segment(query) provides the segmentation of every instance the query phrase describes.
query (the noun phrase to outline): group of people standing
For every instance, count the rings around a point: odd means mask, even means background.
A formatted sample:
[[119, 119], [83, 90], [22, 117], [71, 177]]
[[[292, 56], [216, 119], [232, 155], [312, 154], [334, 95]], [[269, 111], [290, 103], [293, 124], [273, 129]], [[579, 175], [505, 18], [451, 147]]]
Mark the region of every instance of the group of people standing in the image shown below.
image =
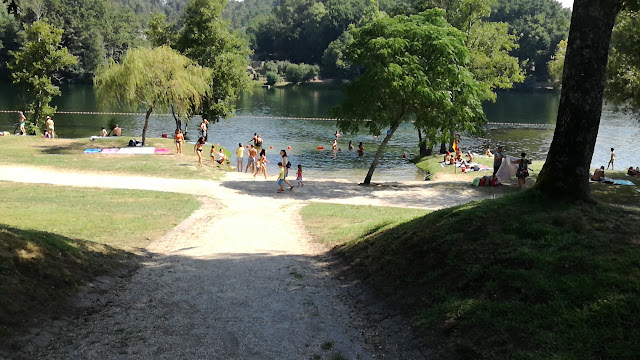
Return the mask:
[[[44, 138], [55, 138], [55, 124], [50, 116], [46, 116], [45, 125], [45, 130], [42, 136]], [[26, 117], [22, 111], [18, 111], [19, 119], [19, 127], [20, 135], [26, 136]]]

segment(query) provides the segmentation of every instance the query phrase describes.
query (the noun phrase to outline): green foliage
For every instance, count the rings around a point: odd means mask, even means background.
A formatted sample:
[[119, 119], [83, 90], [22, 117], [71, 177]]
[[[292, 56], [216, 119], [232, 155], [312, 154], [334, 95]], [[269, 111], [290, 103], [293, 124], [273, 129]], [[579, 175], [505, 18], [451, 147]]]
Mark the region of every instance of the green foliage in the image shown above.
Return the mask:
[[278, 72], [278, 65], [273, 61], [268, 61], [264, 64], [264, 68], [266, 72], [267, 73], [271, 72], [277, 74]]
[[617, 23], [612, 34], [611, 44], [612, 48], [610, 52], [607, 73], [608, 77], [607, 86], [605, 93], [605, 97], [609, 102], [626, 111], [631, 111], [640, 114], [640, 13], [631, 11], [623, 11], [618, 17]]
[[358, 71], [350, 62], [346, 60], [344, 56], [346, 49], [353, 40], [351, 32], [347, 30], [337, 39], [329, 44], [322, 57], [322, 73], [324, 77], [336, 77], [346, 79], [351, 79], [355, 77]]
[[145, 34], [148, 38], [150, 42], [153, 46], [158, 46], [169, 45], [169, 46], [175, 42], [176, 32], [173, 24], [167, 22], [167, 16], [162, 13], [154, 13], [151, 19], [148, 24]]
[[443, 9], [431, 9], [417, 15], [389, 17], [384, 15], [365, 26], [351, 30], [354, 40], [346, 49], [347, 58], [357, 66], [362, 66], [364, 72], [345, 87], [346, 100], [338, 107], [332, 111], [341, 130], [347, 132], [357, 132], [364, 123], [370, 134], [379, 135], [383, 129], [390, 129], [377, 152], [365, 181], [369, 183], [383, 148], [401, 123], [412, 120], [416, 128], [422, 130], [431, 140], [439, 129], [444, 133], [463, 130], [475, 134], [486, 121], [481, 105], [482, 87], [466, 67], [469, 61], [469, 53], [465, 45], [466, 35], [446, 22]]
[[382, 129], [389, 128], [414, 118], [417, 127], [423, 129], [443, 128], [472, 130], [485, 121], [479, 99], [480, 86], [466, 67], [469, 61], [469, 53], [465, 46], [465, 35], [447, 23], [442, 10], [429, 10], [418, 15], [389, 17], [384, 16], [365, 26], [352, 31], [354, 40], [347, 49], [347, 56], [356, 65], [363, 66], [364, 72], [344, 89], [348, 99], [333, 112], [339, 119], [338, 124], [343, 131], [357, 131], [364, 122], [371, 134], [378, 135]]
[[567, 40], [562, 40], [558, 45], [556, 52], [552, 59], [548, 64], [549, 73], [551, 81], [555, 88], [560, 88], [561, 84], [567, 45]]
[[25, 40], [21, 49], [8, 52], [15, 59], [7, 65], [12, 72], [13, 82], [25, 90], [30, 101], [25, 107], [34, 114], [32, 120], [38, 127], [43, 128], [46, 115], [54, 115], [55, 109], [48, 105], [54, 97], [61, 94], [59, 87], [53, 84], [52, 77], [56, 75], [60, 70], [77, 62], [77, 58], [68, 53], [67, 49], [61, 46], [62, 30], [58, 29], [44, 21], [39, 21], [30, 26], [25, 25], [25, 30], [21, 34]]
[[211, 121], [215, 121], [228, 116], [233, 112], [239, 92], [249, 88], [250, 79], [246, 71], [249, 58], [251, 53], [245, 40], [235, 33], [228, 29], [228, 23], [222, 19], [222, 13], [226, 0], [191, 0], [186, 8], [181, 20], [182, 27], [178, 31], [175, 43], [171, 46], [186, 56], [201, 65], [211, 69], [210, 83], [212, 87], [201, 103], [194, 107], [194, 111], [198, 112]]
[[[395, 213], [400, 218], [407, 209], [384, 209], [378, 212], [367, 206], [344, 210], [344, 205], [313, 204], [302, 210], [303, 219], [313, 235], [333, 242], [336, 254], [345, 258], [359, 276], [393, 306], [410, 311], [416, 328], [428, 343], [439, 344], [435, 358], [494, 359], [635, 359], [640, 349], [640, 335], [636, 325], [640, 320], [640, 213], [635, 209], [581, 203], [570, 205], [554, 201], [535, 192], [529, 191], [493, 200], [481, 201], [441, 210], [413, 220], [394, 221]], [[328, 227], [333, 233], [315, 226], [317, 218]], [[502, 214], [518, 214], [522, 216], [502, 216]], [[465, 231], [457, 231], [463, 223]]]
[[302, 63], [304, 64], [289, 64], [286, 68], [285, 72], [287, 81], [292, 82], [290, 83], [298, 84], [310, 81], [316, 76], [318, 75], [319, 70], [318, 66], [310, 65]]
[[266, 72], [266, 84], [269, 85], [274, 85], [278, 82], [280, 78], [278, 74], [274, 72], [270, 71]]
[[516, 34], [520, 34], [518, 49], [514, 49], [513, 54], [523, 63], [527, 64], [527, 75], [538, 81], [547, 81], [549, 76], [547, 65], [554, 53], [560, 40], [567, 39], [571, 14], [570, 9], [564, 9], [560, 3], [554, 0], [500, 0], [489, 18], [490, 21], [508, 23], [511, 31]]
[[[147, 122], [151, 111], [156, 108], [168, 111], [171, 106], [177, 113], [189, 116], [193, 110], [199, 108], [210, 91], [210, 82], [212, 71], [196, 64], [184, 56], [166, 46], [152, 49], [140, 48], [129, 50], [120, 63], [116, 63], [112, 60], [98, 68], [94, 81], [98, 98], [104, 101], [112, 101], [132, 109], [137, 110], [142, 104], [147, 110]], [[146, 141], [146, 123], [142, 135], [142, 143]]]

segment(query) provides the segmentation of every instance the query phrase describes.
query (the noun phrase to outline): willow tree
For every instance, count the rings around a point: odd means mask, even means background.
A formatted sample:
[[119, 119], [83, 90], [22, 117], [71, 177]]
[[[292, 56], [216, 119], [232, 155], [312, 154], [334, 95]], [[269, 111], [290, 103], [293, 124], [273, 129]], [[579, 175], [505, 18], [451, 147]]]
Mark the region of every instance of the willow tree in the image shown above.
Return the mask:
[[166, 46], [151, 49], [145, 48], [130, 49], [119, 64], [111, 60], [98, 68], [94, 80], [98, 97], [103, 101], [113, 102], [131, 109], [136, 110], [143, 106], [146, 110], [145, 121], [141, 137], [143, 146], [146, 142], [146, 132], [148, 128], [149, 118], [154, 109], [167, 110], [172, 107], [176, 112], [187, 115], [200, 106], [204, 99], [210, 91], [211, 70], [196, 64], [176, 51]]
[[415, 127], [429, 134], [441, 128], [448, 131], [465, 130], [473, 132], [486, 122], [481, 106], [482, 86], [466, 68], [469, 61], [469, 53], [465, 44], [466, 34], [448, 24], [444, 17], [445, 11], [435, 8], [416, 15], [388, 17], [384, 15], [365, 25], [352, 31], [354, 40], [346, 49], [346, 57], [357, 66], [362, 66], [364, 72], [345, 87], [346, 100], [331, 112], [338, 118], [338, 126], [344, 132], [357, 132], [363, 124], [371, 134], [378, 135], [382, 130], [389, 129], [374, 158], [364, 182], [369, 184], [384, 149], [395, 132], [403, 122], [414, 121]]

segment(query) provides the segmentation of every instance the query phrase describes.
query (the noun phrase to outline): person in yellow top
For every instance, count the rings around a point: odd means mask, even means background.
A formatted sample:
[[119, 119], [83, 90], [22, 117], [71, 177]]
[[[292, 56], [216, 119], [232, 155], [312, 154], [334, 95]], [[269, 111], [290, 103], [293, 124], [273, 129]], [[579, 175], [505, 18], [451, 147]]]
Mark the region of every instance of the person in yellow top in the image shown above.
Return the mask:
[[54, 123], [54, 122], [49, 115], [45, 118], [47, 119], [45, 122], [46, 126], [51, 138], [55, 138]]
[[284, 186], [285, 173], [285, 169], [281, 161], [278, 163], [279, 171], [279, 176], [277, 181], [280, 187], [278, 191], [276, 192], [280, 193], [284, 191], [283, 185]]
[[243, 166], [243, 160], [244, 148], [242, 144], [240, 143], [237, 145], [240, 146], [236, 149], [237, 163], [237, 168], [239, 172], [242, 172]]

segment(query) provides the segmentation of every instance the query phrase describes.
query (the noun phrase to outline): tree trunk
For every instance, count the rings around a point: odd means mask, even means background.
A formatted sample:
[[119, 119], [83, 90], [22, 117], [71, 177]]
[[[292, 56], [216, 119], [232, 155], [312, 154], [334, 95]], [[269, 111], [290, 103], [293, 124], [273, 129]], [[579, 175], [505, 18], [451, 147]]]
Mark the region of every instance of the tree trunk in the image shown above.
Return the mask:
[[396, 125], [391, 128], [391, 130], [386, 136], [379, 147], [377, 151], [373, 161], [363, 183], [365, 185], [369, 185], [374, 171], [377, 166], [384, 149], [391, 138], [399, 126], [400, 125]]
[[171, 105], [171, 109], [174, 120], [176, 124], [176, 130], [175, 130], [177, 133], [177, 130], [182, 130], [182, 123], [180, 119], [176, 116], [174, 107], [175, 106]]
[[426, 145], [426, 140], [423, 140], [421, 131], [422, 130], [418, 129], [419, 143], [419, 156], [421, 157], [425, 157], [431, 155], [431, 151], [432, 152], [430, 148], [428, 149]]
[[539, 175], [535, 188], [553, 198], [561, 197], [568, 201], [581, 200], [590, 200], [589, 171], [601, 116], [609, 46], [613, 26], [621, 5], [621, 0], [575, 0], [564, 67], [561, 95], [555, 131], [546, 162]]
[[143, 127], [142, 138], [142, 146], [145, 146], [146, 142], [146, 134], [148, 126], [149, 120], [149, 118], [152, 112], [153, 108], [154, 107], [150, 106], [146, 113], [145, 122]]
[[448, 152], [447, 149], [446, 144], [445, 142], [441, 142], [440, 147], [440, 154], [446, 154]]

